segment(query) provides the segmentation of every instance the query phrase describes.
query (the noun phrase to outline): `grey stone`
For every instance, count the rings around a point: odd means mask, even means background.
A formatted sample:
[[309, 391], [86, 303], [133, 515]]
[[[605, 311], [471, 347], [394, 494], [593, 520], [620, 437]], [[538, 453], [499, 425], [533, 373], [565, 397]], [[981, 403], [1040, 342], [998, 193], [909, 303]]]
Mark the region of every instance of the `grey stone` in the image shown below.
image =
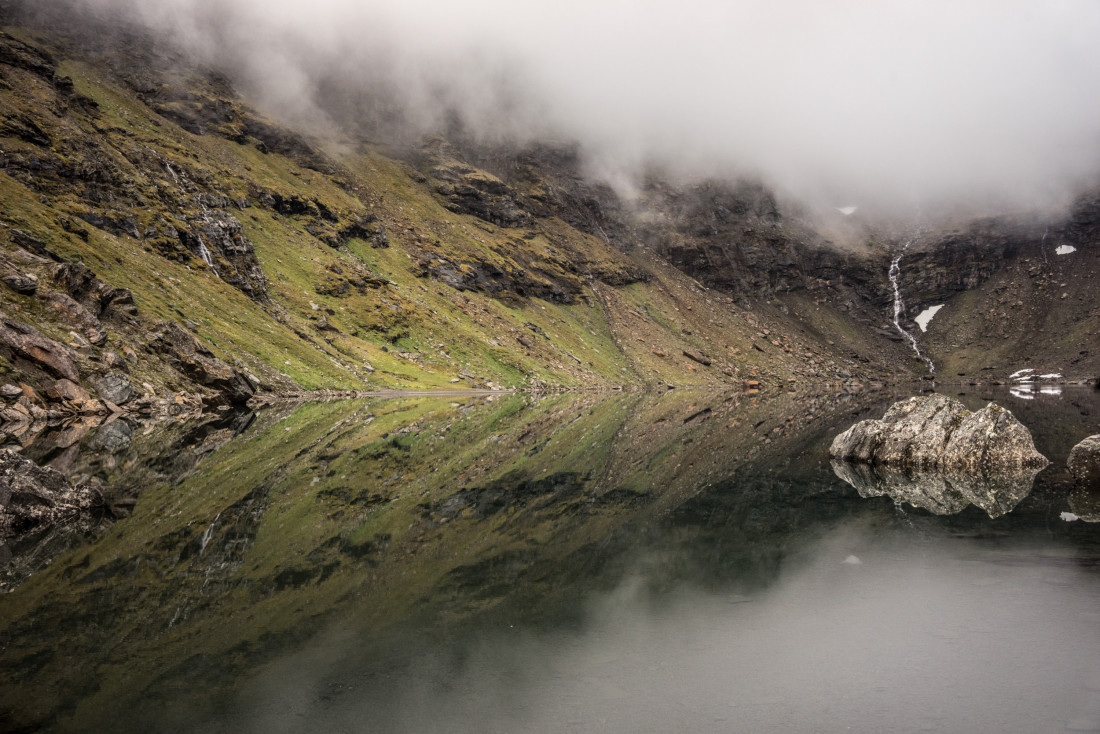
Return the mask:
[[1093, 488], [1100, 489], [1100, 433], [1086, 438], [1072, 448], [1067, 460], [1067, 466], [1078, 485]]
[[1043, 468], [1050, 462], [1036, 451], [1029, 431], [1007, 410], [992, 402], [977, 412], [968, 411], [961, 402], [943, 395], [915, 397], [896, 403], [888, 409], [882, 420], [868, 420], [860, 422], [835, 438], [830, 448], [831, 457], [842, 460], [914, 470], [962, 473], [982, 473], [1024, 468]]
[[100, 398], [120, 406], [125, 404], [135, 396], [136, 392], [128, 375], [113, 371], [105, 374], [96, 381], [95, 385]]

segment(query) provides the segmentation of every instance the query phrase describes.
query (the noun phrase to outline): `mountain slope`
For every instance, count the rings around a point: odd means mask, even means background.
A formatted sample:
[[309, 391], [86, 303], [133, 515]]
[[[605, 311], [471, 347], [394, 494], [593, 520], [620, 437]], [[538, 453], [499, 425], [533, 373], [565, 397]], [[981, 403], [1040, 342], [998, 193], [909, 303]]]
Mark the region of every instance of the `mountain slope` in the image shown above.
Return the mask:
[[[151, 342], [165, 320], [178, 322], [262, 391], [447, 387], [609, 386], [627, 384], [738, 384], [751, 379], [772, 387], [809, 379], [842, 380], [860, 371], [849, 355], [829, 355], [827, 346], [765, 303], [740, 302], [706, 289], [646, 250], [627, 252], [545, 210], [530, 211], [511, 201], [508, 184], [467, 162], [443, 140], [404, 160], [367, 143], [327, 150], [265, 119], [233, 94], [226, 81], [211, 72], [185, 71], [152, 57], [94, 54], [26, 29], [11, 28], [0, 40], [4, 121], [0, 134], [0, 191], [6, 276], [38, 278], [34, 293], [3, 289], [3, 308], [10, 321], [25, 322], [68, 349], [87, 388], [117, 364], [154, 391], [204, 390]], [[129, 292], [135, 305], [123, 320], [103, 307], [80, 317], [108, 336], [96, 343], [72, 336], [73, 314], [49, 306], [61, 296], [82, 300], [59, 270], [80, 262], [83, 276]], [[44, 390], [57, 375], [8, 349], [7, 378]]]

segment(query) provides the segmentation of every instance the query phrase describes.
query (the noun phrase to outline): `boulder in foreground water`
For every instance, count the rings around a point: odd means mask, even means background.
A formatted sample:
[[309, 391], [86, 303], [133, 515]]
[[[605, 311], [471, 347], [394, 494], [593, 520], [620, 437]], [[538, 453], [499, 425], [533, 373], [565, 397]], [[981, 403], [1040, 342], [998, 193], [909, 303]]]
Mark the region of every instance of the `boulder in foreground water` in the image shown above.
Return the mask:
[[1067, 462], [1067, 466], [1079, 486], [1100, 489], [1100, 434], [1087, 437], [1071, 449]]
[[913, 397], [896, 403], [887, 410], [882, 420], [864, 420], [835, 438], [829, 451], [833, 458], [859, 463], [913, 470], [959, 473], [985, 473], [1024, 468], [1041, 468], [1051, 463], [1036, 450], [1030, 432], [1006, 409], [994, 403], [974, 412], [970, 411], [959, 401], [943, 395]]

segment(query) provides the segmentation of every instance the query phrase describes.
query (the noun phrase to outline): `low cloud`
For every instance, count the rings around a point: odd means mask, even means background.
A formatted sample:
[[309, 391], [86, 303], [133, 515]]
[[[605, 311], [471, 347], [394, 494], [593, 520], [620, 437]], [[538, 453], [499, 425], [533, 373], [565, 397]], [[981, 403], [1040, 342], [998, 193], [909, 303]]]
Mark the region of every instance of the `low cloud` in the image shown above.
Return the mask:
[[284, 0], [76, 0], [83, 7], [136, 20], [226, 71], [260, 104], [291, 122], [346, 127], [350, 120], [367, 120], [370, 128], [419, 133], [458, 119], [477, 136], [525, 141], [547, 138], [577, 141], [604, 172], [623, 176], [653, 163], [690, 176], [756, 175], [785, 193], [818, 205], [907, 210], [961, 203], [1017, 207], [1050, 204], [1096, 179], [1100, 163], [1100, 4], [1087, 0], [1020, 1], [1016, 0], [844, 0], [833, 2], [559, 0], [555, 2], [315, 0], [309, 4]]

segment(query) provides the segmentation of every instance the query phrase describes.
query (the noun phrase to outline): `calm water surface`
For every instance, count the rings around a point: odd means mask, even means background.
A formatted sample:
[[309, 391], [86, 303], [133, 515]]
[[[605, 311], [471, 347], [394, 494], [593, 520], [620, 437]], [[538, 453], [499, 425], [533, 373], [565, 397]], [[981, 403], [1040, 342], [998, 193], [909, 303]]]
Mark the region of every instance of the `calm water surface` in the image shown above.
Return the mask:
[[1027, 401], [1004, 393], [960, 396], [975, 408], [994, 397], [1033, 430], [1038, 448], [1054, 462], [1026, 492], [999, 499], [995, 516], [955, 498], [944, 515], [838, 479], [826, 457], [830, 438], [858, 419], [879, 415], [899, 395], [754, 396], [681, 391], [660, 395], [445, 398], [311, 405], [174, 427], [132, 426], [91, 431], [76, 445], [41, 436], [23, 450], [78, 477], [98, 477], [120, 516], [16, 546], [0, 605], [0, 729], [32, 731], [314, 732], [1100, 732], [1100, 515], [1100, 498], [1073, 490], [1063, 467], [1070, 446], [1100, 428], [1097, 392], [1069, 390]]

